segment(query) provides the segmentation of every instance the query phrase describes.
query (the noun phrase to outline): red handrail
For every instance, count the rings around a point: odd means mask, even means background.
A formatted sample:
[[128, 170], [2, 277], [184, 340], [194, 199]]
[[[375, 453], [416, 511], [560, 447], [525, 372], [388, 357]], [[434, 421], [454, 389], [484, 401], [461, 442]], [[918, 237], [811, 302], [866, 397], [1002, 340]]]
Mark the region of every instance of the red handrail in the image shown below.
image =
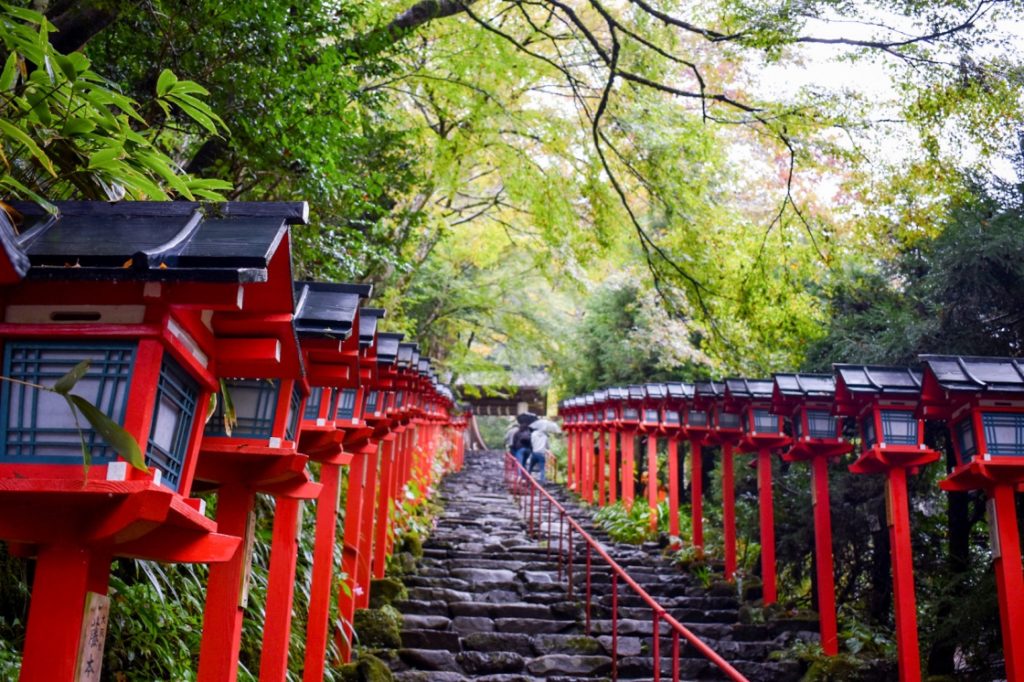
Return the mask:
[[[573, 531], [577, 531], [586, 544], [586, 575], [585, 632], [590, 635], [591, 559], [594, 552], [611, 568], [612, 594], [612, 680], [617, 679], [618, 582], [622, 580], [652, 611], [652, 652], [654, 660], [653, 679], [657, 682], [660, 678], [660, 622], [665, 622], [672, 631], [673, 682], [680, 680], [679, 656], [680, 652], [680, 638], [686, 639], [695, 649], [716, 666], [730, 679], [736, 682], [750, 682], [740, 672], [672, 616], [639, 585], [628, 574], [569, 514], [526, 470], [511, 454], [505, 453], [505, 482], [521, 504], [523, 513], [529, 513], [528, 533], [535, 537], [534, 516], [543, 519], [542, 501], [547, 499], [548, 515], [548, 533], [547, 544], [549, 551], [552, 545], [551, 509], [557, 509], [559, 516], [559, 580], [561, 580], [562, 560], [562, 529], [566, 528], [567, 544], [566, 574], [568, 595], [571, 599], [573, 591]], [[524, 499], [523, 487], [528, 487], [530, 499], [528, 505]]]

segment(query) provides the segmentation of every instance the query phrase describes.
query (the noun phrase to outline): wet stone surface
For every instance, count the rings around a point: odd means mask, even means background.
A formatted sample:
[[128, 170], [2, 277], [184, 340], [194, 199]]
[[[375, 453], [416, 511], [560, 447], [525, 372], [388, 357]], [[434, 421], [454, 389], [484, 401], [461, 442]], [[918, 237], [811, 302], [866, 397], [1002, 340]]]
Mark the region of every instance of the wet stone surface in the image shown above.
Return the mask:
[[[431, 537], [424, 542], [424, 556], [403, 580], [409, 596], [393, 604], [404, 616], [401, 648], [385, 657], [399, 682], [453, 682], [470, 679], [488, 682], [561, 682], [610, 679], [614, 657], [619, 679], [651, 679], [654, 667], [651, 610], [623, 586], [619, 586], [617, 635], [613, 646], [610, 577], [606, 568], [596, 559], [591, 579], [590, 634], [586, 632], [584, 546], [576, 544], [572, 599], [567, 596], [567, 572], [557, 559], [557, 540], [550, 550], [543, 541], [548, 525], [539, 524], [539, 537], [531, 538], [517, 505], [504, 486], [500, 453], [467, 453], [464, 471], [448, 476], [439, 489], [445, 509]], [[660, 555], [657, 545], [639, 547], [615, 544], [590, 524], [589, 515], [562, 488], [549, 484], [550, 491], [611, 555], [672, 614], [753, 680], [799, 680], [803, 671], [794, 661], [768, 662], [768, 653], [785, 647], [794, 640], [811, 638], [817, 625], [786, 627], [740, 625], [738, 616], [740, 604], [733, 595], [711, 596]], [[718, 671], [683, 641], [679, 665], [682, 679], [724, 679]], [[672, 680], [672, 636], [663, 622], [660, 640], [662, 674]]]

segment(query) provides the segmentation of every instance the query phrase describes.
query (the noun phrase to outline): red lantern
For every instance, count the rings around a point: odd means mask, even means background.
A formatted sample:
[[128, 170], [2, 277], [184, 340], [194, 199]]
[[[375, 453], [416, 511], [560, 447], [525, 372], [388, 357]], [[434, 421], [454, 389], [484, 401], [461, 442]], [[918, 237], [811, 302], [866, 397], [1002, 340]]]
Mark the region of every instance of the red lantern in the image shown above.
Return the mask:
[[812, 468], [812, 492], [815, 533], [815, 556], [817, 572], [819, 618], [822, 648], [827, 655], [838, 654], [838, 641], [836, 621], [830, 509], [827, 462], [829, 457], [836, 457], [852, 450], [851, 445], [842, 438], [842, 421], [833, 414], [833, 400], [835, 389], [835, 381], [833, 375], [811, 374], [775, 374], [771, 411], [788, 417], [793, 431], [792, 445], [783, 456], [789, 461], [809, 461]]
[[985, 490], [988, 497], [988, 513], [993, 560], [1000, 608], [1002, 634], [1007, 678], [1012, 682], [1024, 682], [1024, 581], [1014, 492], [1024, 484], [1024, 369], [1017, 358], [922, 355], [921, 359], [925, 366], [921, 396], [921, 416], [927, 419], [946, 418], [955, 448], [958, 465], [940, 485], [945, 490]]
[[771, 453], [773, 449], [787, 446], [791, 441], [784, 429], [784, 418], [771, 412], [771, 401], [774, 384], [773, 380], [759, 380], [735, 378], [726, 380], [725, 403], [729, 410], [740, 414], [742, 433], [737, 446], [742, 453], [757, 453], [760, 540], [763, 589], [763, 600], [765, 604], [774, 604], [777, 600]]

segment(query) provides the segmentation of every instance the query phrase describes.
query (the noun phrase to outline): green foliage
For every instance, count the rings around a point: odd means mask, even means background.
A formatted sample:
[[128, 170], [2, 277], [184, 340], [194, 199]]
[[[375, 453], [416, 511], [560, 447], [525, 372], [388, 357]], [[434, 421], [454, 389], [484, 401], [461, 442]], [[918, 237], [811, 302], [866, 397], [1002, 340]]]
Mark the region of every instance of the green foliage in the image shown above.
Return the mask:
[[633, 508], [628, 511], [621, 501], [613, 505], [608, 505], [599, 509], [593, 516], [595, 523], [605, 530], [613, 541], [632, 544], [639, 544], [654, 538], [654, 534], [651, 530], [649, 510], [642, 501], [634, 503]]
[[[0, 188], [7, 195], [40, 201], [69, 198], [118, 199], [221, 198], [219, 192], [230, 187], [226, 183], [195, 178], [183, 173], [166, 150], [174, 133], [146, 118], [136, 100], [123, 94], [117, 86], [93, 71], [90, 60], [81, 53], [61, 54], [52, 49], [48, 38], [53, 26], [39, 13], [3, 3], [0, 7], [0, 60], [4, 65], [0, 78]], [[206, 91], [187, 79], [167, 85], [173, 74], [165, 72], [163, 86], [151, 100], [166, 112], [178, 106], [187, 120], [208, 122], [212, 134], [219, 134], [218, 117], [201, 98]]]

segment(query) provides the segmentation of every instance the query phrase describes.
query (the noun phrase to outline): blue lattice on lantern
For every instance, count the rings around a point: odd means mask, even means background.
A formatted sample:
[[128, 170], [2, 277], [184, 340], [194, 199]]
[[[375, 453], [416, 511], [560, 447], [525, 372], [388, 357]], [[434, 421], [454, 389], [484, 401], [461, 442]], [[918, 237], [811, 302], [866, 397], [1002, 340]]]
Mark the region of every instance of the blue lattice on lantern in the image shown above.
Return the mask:
[[365, 403], [364, 415], [372, 414], [376, 412], [378, 403], [379, 395], [378, 391], [369, 391], [366, 396]]
[[[83, 418], [78, 417], [78, 425], [65, 398], [52, 392], [9, 382], [0, 382], [0, 461], [64, 464], [82, 464], [82, 438], [94, 463], [105, 463], [114, 459], [117, 453], [101, 439]], [[90, 362], [87, 372], [75, 385], [71, 392], [84, 398], [117, 423], [123, 423], [135, 353], [135, 344], [131, 343], [7, 342], [3, 355], [3, 376], [48, 387], [83, 360]]]
[[969, 416], [956, 423], [954, 427], [961, 458], [965, 463], [973, 458], [977, 453], [977, 442], [972, 425], [971, 417]]
[[737, 429], [740, 427], [740, 419], [739, 414], [727, 412], [717, 412], [718, 420], [718, 428]]
[[1020, 414], [1004, 412], [983, 412], [982, 417], [985, 436], [986, 449], [989, 455], [1017, 456], [1024, 456], [1024, 414]]
[[198, 383], [171, 357], [165, 354], [161, 368], [151, 431], [147, 446], [146, 464], [162, 471], [162, 484], [176, 491], [180, 483], [182, 471], [196, 412], [199, 389]]
[[[229, 379], [224, 382], [235, 411], [236, 423], [232, 429], [231, 438], [270, 438], [273, 434], [273, 427], [278, 401], [279, 385], [276, 381], [265, 379]], [[215, 412], [205, 430], [206, 434], [212, 436], [228, 436], [224, 422], [223, 399], [218, 404]]]
[[807, 410], [808, 434], [811, 438], [833, 439], [837, 438], [837, 423], [836, 418], [827, 411], [823, 410]]
[[918, 444], [918, 420], [910, 410], [881, 410], [883, 433], [883, 440], [886, 444], [895, 445], [909, 445], [913, 446]]
[[290, 441], [295, 441], [298, 435], [300, 416], [300, 410], [302, 398], [301, 388], [296, 381], [293, 387], [289, 402], [289, 414], [286, 426], [286, 439]]
[[349, 420], [353, 419], [354, 415], [357, 392], [355, 389], [344, 389], [340, 391], [338, 399], [335, 419], [340, 420]]
[[320, 387], [312, 387], [308, 396], [303, 416], [303, 419], [314, 420], [319, 417], [324, 388]]
[[779, 429], [777, 415], [773, 414], [768, 409], [753, 409], [754, 419], [754, 431], [758, 433], [777, 433]]

